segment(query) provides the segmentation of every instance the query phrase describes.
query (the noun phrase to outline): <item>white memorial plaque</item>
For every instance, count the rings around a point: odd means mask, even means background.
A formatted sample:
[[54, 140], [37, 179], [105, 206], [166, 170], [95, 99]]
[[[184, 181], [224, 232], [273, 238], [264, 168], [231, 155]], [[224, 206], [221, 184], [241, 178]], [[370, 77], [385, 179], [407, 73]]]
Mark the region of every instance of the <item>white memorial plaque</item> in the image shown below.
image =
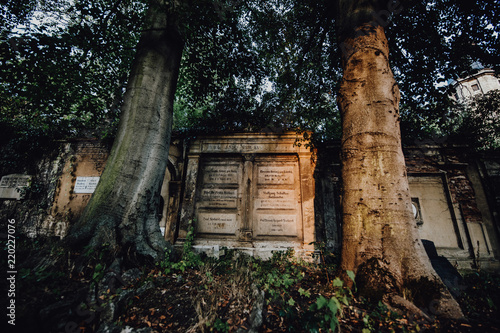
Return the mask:
[[204, 170], [204, 174], [203, 181], [206, 184], [210, 183], [215, 184], [238, 184], [238, 166], [234, 165], [207, 165]]
[[267, 214], [259, 214], [257, 218], [258, 224], [257, 230], [259, 235], [264, 235], [293, 236], [297, 235], [296, 223], [297, 219], [296, 215], [289, 215]]
[[94, 192], [96, 188], [99, 181], [100, 177], [76, 177], [76, 180], [73, 193], [78, 194], [90, 194]]
[[297, 205], [295, 201], [295, 190], [279, 189], [259, 189], [257, 198], [255, 200], [255, 208], [260, 209], [294, 209]]
[[258, 184], [294, 184], [294, 175], [292, 166], [260, 166], [258, 169]]
[[198, 232], [203, 233], [229, 234], [234, 234], [238, 228], [237, 225], [236, 214], [228, 213], [218, 213], [198, 212]]

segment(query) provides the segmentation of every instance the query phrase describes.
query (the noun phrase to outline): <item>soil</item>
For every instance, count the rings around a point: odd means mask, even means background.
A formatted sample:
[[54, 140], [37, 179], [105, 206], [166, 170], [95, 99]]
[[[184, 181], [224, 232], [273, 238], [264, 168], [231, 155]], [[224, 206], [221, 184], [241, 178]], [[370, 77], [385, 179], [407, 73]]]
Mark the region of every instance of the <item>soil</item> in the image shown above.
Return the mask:
[[[69, 255], [62, 250], [38, 251], [33, 243], [23, 251], [19, 251], [18, 262], [23, 262], [16, 275], [15, 326], [9, 325], [9, 332], [97, 332], [104, 321], [113, 327], [128, 328], [130, 332], [245, 332], [252, 328], [257, 332], [328, 332], [333, 322], [329, 300], [335, 297], [341, 305], [336, 316], [341, 332], [500, 332], [500, 278], [494, 275], [477, 272], [466, 277], [458, 299], [468, 321], [448, 321], [437, 318], [431, 323], [409, 314], [392, 312], [385, 305], [360, 299], [353, 290], [339, 286], [340, 280], [335, 278], [334, 266], [281, 261], [267, 262], [248, 260], [225, 261], [203, 260], [192, 267], [188, 265], [182, 270], [167, 271], [161, 266], [142, 267], [126, 279], [115, 279], [114, 283], [104, 282], [112, 270], [103, 268], [101, 276], [95, 266], [75, 271], [71, 264], [75, 254]], [[258, 301], [258, 296], [263, 290], [265, 295], [262, 305]], [[327, 301], [326, 305], [319, 309], [321, 295]], [[3, 291], [9, 287], [3, 278]], [[261, 323], [255, 316], [262, 313]], [[114, 311], [109, 310], [112, 302]]]

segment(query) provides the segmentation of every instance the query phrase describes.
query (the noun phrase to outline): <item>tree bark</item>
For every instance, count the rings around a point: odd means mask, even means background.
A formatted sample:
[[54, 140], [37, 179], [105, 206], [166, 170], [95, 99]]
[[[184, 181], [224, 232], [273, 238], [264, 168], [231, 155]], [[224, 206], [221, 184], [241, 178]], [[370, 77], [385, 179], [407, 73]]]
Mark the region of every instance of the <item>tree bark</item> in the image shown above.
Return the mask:
[[338, 40], [342, 56], [343, 76], [338, 101], [342, 116], [343, 133], [341, 142], [343, 190], [342, 198], [343, 216], [343, 236], [341, 269], [355, 272], [358, 290], [368, 297], [388, 300], [392, 295], [412, 295], [412, 300], [419, 306], [446, 317], [461, 318], [462, 314], [458, 305], [451, 296], [433, 269], [422, 245], [412, 211], [399, 125], [399, 90], [389, 65], [389, 49], [383, 26], [376, 20], [376, 16], [388, 3], [381, 1], [356, 1], [338, 0], [337, 22]]
[[79, 247], [87, 245], [93, 247], [107, 245], [131, 260], [137, 260], [137, 256], [142, 257], [157, 258], [163, 254], [167, 245], [160, 233], [158, 211], [160, 190], [167, 165], [173, 114], [173, 103], [183, 46], [182, 38], [178, 32], [172, 10], [163, 0], [152, 1], [146, 16], [146, 27], [140, 38], [130, 75], [124, 100], [118, 133], [99, 183], [89, 203], [80, 219], [70, 230], [68, 241]]

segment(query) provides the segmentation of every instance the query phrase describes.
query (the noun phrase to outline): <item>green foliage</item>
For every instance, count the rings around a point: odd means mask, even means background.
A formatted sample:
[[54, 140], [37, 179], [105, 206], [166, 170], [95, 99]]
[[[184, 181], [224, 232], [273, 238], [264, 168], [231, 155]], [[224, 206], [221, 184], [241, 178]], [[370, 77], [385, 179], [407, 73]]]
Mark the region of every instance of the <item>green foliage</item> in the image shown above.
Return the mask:
[[[39, 238], [35, 239], [28, 238], [24, 236], [16, 237], [16, 260], [18, 272], [16, 283], [18, 290], [23, 290], [23, 294], [37, 293], [40, 285], [42, 285], [53, 294], [58, 296], [62, 288], [61, 281], [65, 281], [68, 277], [67, 264], [68, 264], [67, 251], [58, 243], [48, 239]], [[8, 241], [2, 240], [0, 244], [5, 245], [5, 253], [7, 253], [6, 245]], [[5, 261], [5, 268], [7, 264]]]
[[229, 325], [227, 322], [223, 321], [219, 318], [216, 318], [215, 322], [212, 324], [209, 322], [206, 323], [206, 325], [209, 329], [210, 332], [214, 332], [227, 333], [229, 332]]
[[92, 274], [92, 278], [91, 278], [94, 283], [98, 283], [104, 276], [105, 272], [105, 267], [103, 264], [99, 263], [94, 267], [94, 273]]
[[316, 303], [311, 306], [310, 310], [315, 311], [315, 310], [319, 312], [324, 312], [322, 318], [320, 315], [320, 319], [319, 323], [323, 329], [330, 329], [334, 332], [338, 326], [339, 322], [337, 317], [340, 313], [341, 305], [338, 299], [334, 296], [328, 300], [321, 295], [317, 299]]
[[[363, 333], [368, 332], [377, 332], [377, 325], [384, 325], [384, 327], [391, 327], [392, 331], [396, 331], [399, 327], [397, 326], [398, 322], [402, 317], [393, 311], [392, 311], [383, 303], [380, 301], [376, 304], [367, 304], [369, 311], [365, 313], [362, 320], [364, 324]], [[415, 324], [415, 328], [418, 332], [418, 323], [410, 323], [411, 325]], [[413, 331], [411, 328], [410, 330], [412, 333]]]
[[22, 15], [13, 7], [3, 5], [2, 9], [11, 20], [5, 25], [0, 25], [0, 69], [2, 76], [0, 87], [0, 129], [6, 134], [0, 144], [15, 157], [14, 152], [35, 152], [51, 140], [79, 136], [112, 136], [118, 115], [125, 84], [141, 25], [144, 5], [139, 2], [102, 0], [94, 2], [54, 0], [43, 2], [31, 2]]
[[19, 273], [19, 276], [27, 281], [35, 283], [39, 283], [50, 280], [55, 279], [59, 279], [65, 277], [66, 275], [64, 272], [56, 271], [51, 267], [43, 266], [32, 269], [28, 268], [22, 268]]
[[402, 135], [410, 145], [415, 140], [425, 139], [437, 134], [448, 118], [448, 112], [453, 106], [449, 98], [447, 81], [472, 74], [472, 63], [479, 61], [486, 67], [498, 68], [499, 40], [500, 25], [497, 18], [500, 10], [495, 0], [476, 2], [467, 2], [455, 0], [445, 0], [436, 2], [428, 1], [409, 0], [401, 4], [400, 11], [390, 17], [385, 28], [389, 43], [392, 68], [401, 91], [401, 108], [400, 106]]
[[[335, 9], [332, 1], [303, 2], [295, 0], [213, 1], [204, 0], [175, 3], [176, 14], [185, 43], [174, 108], [174, 128], [190, 134], [253, 130], [276, 131], [293, 128], [315, 131], [314, 140], [340, 139], [340, 116], [335, 102], [341, 74], [335, 26]], [[13, 151], [27, 151], [22, 146], [45, 140], [79, 136], [113, 137], [129, 70], [143, 21], [146, 2], [101, 0], [89, 2], [81, 1], [50, 0], [41, 2], [30, 1], [8, 2], [0, 7], [5, 21], [0, 27], [0, 70], [3, 74], [0, 86], [0, 128], [11, 139], [8, 143]], [[494, 0], [467, 3], [456, 0], [445, 0], [438, 2], [408, 0], [389, 16], [384, 12], [382, 22], [389, 38], [392, 66], [401, 90], [401, 114], [403, 133], [409, 140], [421, 139], [435, 133], [446, 121], [451, 105], [443, 81], [470, 73], [470, 65], [477, 60], [486, 66], [497, 66], [499, 22], [499, 8]]]
[[487, 313], [492, 318], [497, 318], [500, 313], [500, 275], [481, 271], [476, 272], [465, 275], [458, 300], [465, 314], [475, 319], [479, 313]]
[[87, 258], [87, 268], [90, 269], [90, 276], [91, 286], [97, 285], [102, 279], [106, 273], [106, 269], [110, 263], [109, 260], [111, 260], [115, 257], [112, 254], [109, 244], [105, 243], [99, 248], [95, 248], [91, 246], [84, 247], [83, 257]]
[[[315, 140], [340, 139], [340, 117], [336, 105], [336, 98], [341, 72], [335, 30], [335, 9], [329, 1], [303, 2], [290, 0], [256, 1], [238, 6], [231, 1], [206, 12], [216, 15], [211, 24], [202, 28], [192, 24], [186, 36], [187, 42], [184, 64], [190, 64], [181, 68], [178, 99], [176, 112], [179, 128], [191, 127], [206, 132], [248, 130], [279, 130], [292, 128], [311, 129], [315, 132]], [[401, 115], [403, 134], [409, 143], [434, 135], [447, 119], [447, 114], [451, 106], [445, 81], [470, 73], [472, 63], [479, 60], [486, 66], [496, 66], [497, 59], [492, 55], [498, 54], [498, 33], [500, 26], [496, 17], [499, 13], [495, 1], [471, 2], [468, 6], [457, 0], [434, 1], [405, 1], [391, 16], [386, 16], [387, 8], [381, 7], [383, 24], [389, 38], [392, 66], [401, 91]]]
[[500, 148], [500, 123], [498, 120], [500, 116], [500, 90], [494, 90], [482, 95], [472, 98], [464, 104], [456, 104], [454, 109], [450, 111], [444, 130], [455, 142], [466, 144], [475, 149], [481, 151], [494, 150]]
[[254, 1], [239, 5], [234, 2], [197, 3], [192, 9], [197, 15], [191, 15], [197, 22], [189, 22], [184, 32], [186, 44], [179, 80], [175, 112], [175, 129], [208, 132], [220, 132], [253, 130], [278, 131], [295, 128], [319, 130], [323, 137], [339, 136], [339, 117], [333, 92], [339, 78], [338, 68], [330, 66], [332, 62], [338, 64], [331, 12], [324, 1], [309, 3], [281, 1]]
[[[345, 286], [343, 281], [338, 276], [332, 281], [332, 285], [334, 292], [334, 296], [327, 298], [322, 295], [317, 296], [315, 303], [311, 304], [308, 310], [309, 313], [306, 316], [307, 320], [305, 325], [310, 332], [317, 332], [322, 329], [323, 330], [335, 332], [339, 326], [339, 317], [343, 317], [343, 308], [349, 305], [354, 296], [352, 291], [349, 287]], [[347, 275], [354, 281], [354, 273], [351, 271], [346, 271]]]
[[183, 245], [183, 249], [182, 256], [179, 261], [172, 261], [172, 254], [170, 250], [167, 250], [165, 254], [165, 258], [156, 264], [163, 272], [165, 274], [169, 274], [172, 272], [183, 272], [189, 268], [196, 268], [204, 264], [199, 254], [195, 253], [193, 250], [192, 245], [195, 235], [194, 231], [194, 227], [191, 222], [187, 234], [186, 239]]
[[311, 294], [309, 290], [304, 290], [301, 286], [298, 291], [300, 295], [308, 298], [312, 295]]
[[293, 306], [289, 292], [290, 287], [295, 284], [303, 278], [303, 273], [295, 261], [293, 249], [290, 249], [285, 252], [279, 251], [274, 252], [270, 260], [262, 262], [258, 261], [254, 261], [253, 265], [254, 271], [254, 277], [261, 288], [270, 295], [271, 299], [268, 301], [276, 301]]

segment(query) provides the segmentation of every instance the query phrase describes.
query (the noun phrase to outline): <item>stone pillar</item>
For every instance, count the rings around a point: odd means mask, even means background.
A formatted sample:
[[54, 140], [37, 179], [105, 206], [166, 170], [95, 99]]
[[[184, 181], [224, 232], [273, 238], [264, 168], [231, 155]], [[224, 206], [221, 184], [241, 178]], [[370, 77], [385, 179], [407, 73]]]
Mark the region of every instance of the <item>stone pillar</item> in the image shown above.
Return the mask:
[[310, 243], [315, 242], [315, 231], [314, 208], [315, 188], [313, 176], [315, 164], [310, 153], [301, 152], [303, 153], [299, 153], [299, 159], [301, 187], [302, 216], [303, 226], [303, 238], [304, 248], [308, 250], [314, 250], [314, 245]]
[[200, 154], [189, 154], [188, 157], [187, 168], [185, 182], [185, 187], [180, 218], [178, 237], [181, 240], [185, 239], [186, 237], [190, 221], [194, 220], [194, 214], [197, 182], [199, 166]]
[[239, 231], [238, 239], [241, 241], [251, 241], [253, 236], [253, 232], [251, 222], [253, 218], [252, 202], [251, 202], [253, 191], [253, 163], [255, 159], [255, 154], [243, 154], [243, 170], [242, 191], [243, 195], [241, 207], [242, 213], [242, 227]]

